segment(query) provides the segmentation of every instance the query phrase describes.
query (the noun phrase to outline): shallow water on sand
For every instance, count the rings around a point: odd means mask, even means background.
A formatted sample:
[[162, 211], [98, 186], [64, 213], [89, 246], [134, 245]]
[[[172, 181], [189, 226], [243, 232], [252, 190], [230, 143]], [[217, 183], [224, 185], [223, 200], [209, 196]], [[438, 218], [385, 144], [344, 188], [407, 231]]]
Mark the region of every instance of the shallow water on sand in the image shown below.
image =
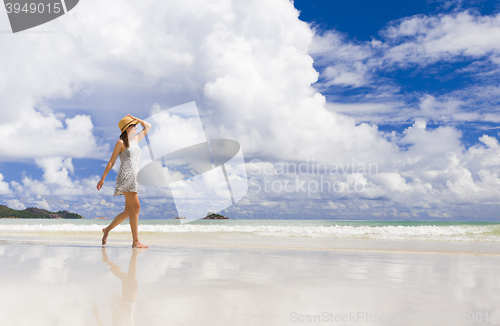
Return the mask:
[[0, 325], [267, 325], [298, 325], [325, 324], [365, 325], [445, 325], [498, 324], [500, 315], [499, 276], [500, 256], [495, 254], [377, 251], [302, 250], [278, 249], [180, 246], [159, 244], [147, 250], [132, 250], [125, 238], [106, 248], [79, 243], [37, 244], [32, 240], [21, 243], [5, 240], [0, 245]]
[[[200, 220], [187, 224], [180, 224], [178, 220], [140, 220], [139, 229], [140, 238], [143, 243], [155, 245], [167, 245], [227, 247], [303, 249], [326, 250], [365, 250], [419, 252], [452, 252], [500, 254], [500, 223], [482, 222], [455, 222], [351, 221], [291, 220]], [[98, 245], [102, 236], [101, 229], [111, 221], [106, 220], [13, 220], [0, 219], [0, 242], [59, 244]], [[115, 228], [111, 233], [108, 241], [108, 245], [122, 245], [131, 241], [130, 226], [125, 222]]]

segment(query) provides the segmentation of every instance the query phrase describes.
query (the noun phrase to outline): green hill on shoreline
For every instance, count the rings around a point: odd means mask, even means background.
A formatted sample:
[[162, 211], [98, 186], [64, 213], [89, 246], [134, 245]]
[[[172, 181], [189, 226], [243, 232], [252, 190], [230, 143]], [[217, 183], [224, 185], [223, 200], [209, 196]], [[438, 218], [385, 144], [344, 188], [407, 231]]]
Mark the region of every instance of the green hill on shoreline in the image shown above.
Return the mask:
[[85, 219], [81, 215], [65, 211], [51, 212], [44, 209], [34, 208], [36, 207], [30, 207], [23, 210], [18, 210], [12, 209], [4, 205], [0, 205], [0, 218], [31, 218], [54, 219]]

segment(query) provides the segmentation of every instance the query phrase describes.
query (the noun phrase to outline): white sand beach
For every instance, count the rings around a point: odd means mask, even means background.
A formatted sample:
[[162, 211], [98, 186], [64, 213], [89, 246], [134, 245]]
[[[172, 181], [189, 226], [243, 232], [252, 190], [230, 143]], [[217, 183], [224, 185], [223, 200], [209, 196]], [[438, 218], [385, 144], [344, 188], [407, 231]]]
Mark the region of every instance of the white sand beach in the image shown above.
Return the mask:
[[342, 239], [328, 242], [324, 239], [272, 239], [253, 241], [249, 238], [230, 241], [231, 236], [180, 234], [160, 237], [154, 234], [144, 234], [142, 240], [151, 247], [142, 251], [130, 248], [130, 241], [125, 235], [115, 234], [105, 249], [98, 245], [98, 234], [89, 234], [78, 239], [59, 237], [4, 237], [0, 244], [0, 274], [2, 286], [0, 290], [0, 325], [7, 325], [243, 325], [443, 325], [500, 324], [500, 275], [500, 256], [495, 243], [452, 243], [429, 241], [397, 241]]

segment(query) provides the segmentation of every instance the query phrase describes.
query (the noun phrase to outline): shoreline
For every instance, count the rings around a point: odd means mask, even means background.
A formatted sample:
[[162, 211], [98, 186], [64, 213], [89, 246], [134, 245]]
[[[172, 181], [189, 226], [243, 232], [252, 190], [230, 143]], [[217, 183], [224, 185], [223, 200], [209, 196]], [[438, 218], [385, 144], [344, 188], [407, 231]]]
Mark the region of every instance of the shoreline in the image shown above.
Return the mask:
[[[220, 248], [267, 250], [273, 249], [299, 251], [387, 253], [406, 254], [475, 255], [500, 256], [500, 227], [496, 225], [490, 226], [482, 224], [473, 225], [415, 226], [393, 226], [364, 223], [360, 225], [349, 223], [317, 223], [301, 222], [297, 223], [275, 222], [263, 224], [259, 220], [243, 223], [236, 221], [221, 221], [217, 223], [206, 221], [190, 224], [179, 224], [166, 221], [143, 220], [139, 225], [139, 235], [141, 242], [151, 247]], [[102, 229], [109, 221], [100, 219], [76, 221], [41, 219], [34, 220], [4, 219], [0, 226], [0, 242], [5, 244], [12, 243], [49, 244], [65, 245], [101, 246]], [[108, 240], [108, 247], [119, 246], [128, 247], [131, 243], [130, 223], [124, 222], [112, 231]]]
[[[364, 253], [409, 254], [454, 255], [483, 256], [500, 257], [500, 249], [496, 243], [488, 243], [482, 242], [471, 244], [472, 243], [429, 241], [403, 240], [343, 239], [316, 241], [319, 239], [291, 239], [269, 238], [263, 244], [260, 238], [252, 239], [233, 238], [229, 241], [223, 238], [215, 239], [210, 235], [205, 235], [193, 237], [183, 234], [173, 234], [160, 236], [150, 237], [146, 235], [141, 235], [141, 242], [147, 244], [151, 249], [186, 248], [206, 248], [237, 249], [294, 251], [307, 252], [341, 252]], [[61, 246], [102, 247], [100, 235], [90, 231], [86, 237], [65, 237], [61, 234], [56, 236], [10, 236], [0, 235], [0, 244], [54, 245]], [[106, 248], [126, 248], [130, 246], [132, 239], [129, 234], [111, 234]]]

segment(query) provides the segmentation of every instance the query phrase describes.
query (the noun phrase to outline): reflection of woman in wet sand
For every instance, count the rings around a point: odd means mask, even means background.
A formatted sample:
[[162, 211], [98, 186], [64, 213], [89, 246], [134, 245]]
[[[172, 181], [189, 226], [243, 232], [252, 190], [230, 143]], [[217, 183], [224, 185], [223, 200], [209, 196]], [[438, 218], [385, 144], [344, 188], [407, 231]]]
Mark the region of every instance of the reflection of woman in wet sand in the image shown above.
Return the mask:
[[[138, 254], [147, 249], [133, 249], [127, 273], [121, 271], [121, 267], [110, 261], [107, 255], [105, 247], [102, 247], [102, 262], [106, 263], [109, 267], [111, 272], [122, 281], [122, 297], [113, 300], [112, 311], [113, 324], [121, 326], [135, 325], [136, 302], [138, 290], [137, 273], [137, 258]], [[93, 308], [93, 312], [97, 320], [98, 326], [102, 326], [105, 324], [100, 319], [97, 307], [94, 302]]]
[[[151, 124], [127, 114], [118, 124], [121, 132], [120, 138], [116, 143], [111, 157], [100, 180], [97, 185], [98, 190], [102, 189], [106, 175], [113, 167], [118, 156], [120, 157], [121, 165], [117, 176], [116, 185], [114, 196], [125, 195], [125, 206], [124, 211], [117, 215], [111, 223], [107, 227], [102, 229], [103, 232], [102, 245], [106, 244], [107, 238], [110, 231], [115, 227], [124, 221], [129, 218], [133, 239], [132, 247], [137, 248], [149, 248], [138, 241], [138, 224], [140, 205], [138, 195], [139, 186], [137, 178], [141, 150], [137, 143], [144, 138], [151, 128]], [[137, 127], [139, 123], [145, 128], [136, 135]]]

